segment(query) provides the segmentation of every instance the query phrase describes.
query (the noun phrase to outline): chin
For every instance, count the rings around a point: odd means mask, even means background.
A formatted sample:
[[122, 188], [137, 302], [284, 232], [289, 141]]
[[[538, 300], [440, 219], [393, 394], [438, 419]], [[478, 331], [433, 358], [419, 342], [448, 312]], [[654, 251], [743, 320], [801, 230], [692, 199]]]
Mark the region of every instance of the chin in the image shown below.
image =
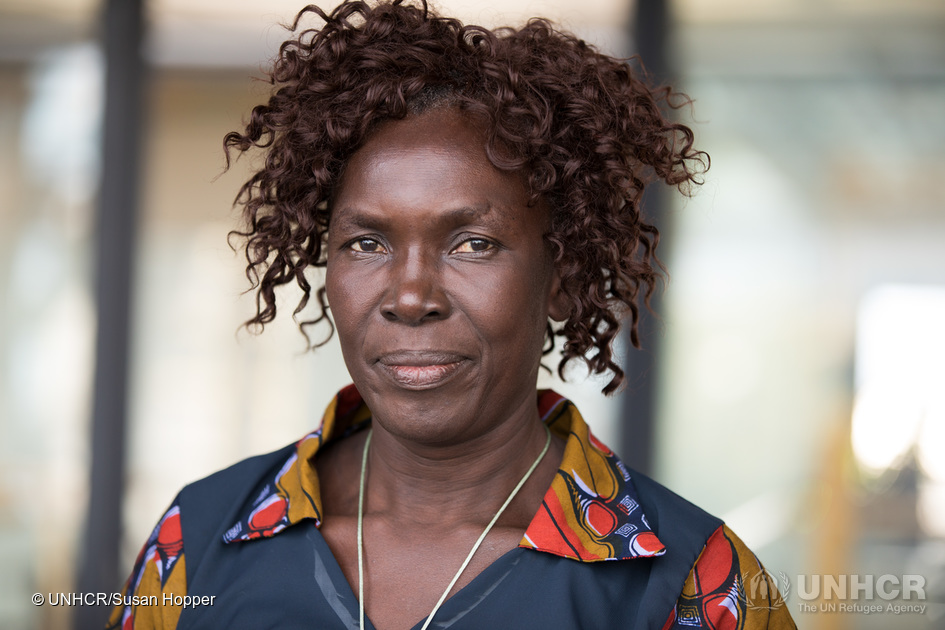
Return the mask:
[[[418, 390], [400, 389], [393, 391], [372, 390], [370, 394], [364, 392], [365, 399], [374, 416], [375, 421], [387, 432], [403, 440], [426, 445], [444, 445], [461, 440], [472, 429], [478, 414], [478, 407], [469, 400], [469, 387]], [[454, 389], [462, 391], [448, 392], [443, 389]], [[462, 396], [448, 395], [455, 392]]]

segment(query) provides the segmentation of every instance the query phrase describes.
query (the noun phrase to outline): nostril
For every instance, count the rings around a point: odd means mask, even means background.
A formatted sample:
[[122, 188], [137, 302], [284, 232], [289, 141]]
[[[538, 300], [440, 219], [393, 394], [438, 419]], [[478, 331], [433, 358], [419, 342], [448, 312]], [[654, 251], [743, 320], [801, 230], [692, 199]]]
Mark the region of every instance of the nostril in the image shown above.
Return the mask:
[[420, 323], [432, 320], [441, 319], [442, 315], [445, 311], [442, 309], [418, 308], [414, 309], [398, 307], [381, 308], [382, 317], [386, 320], [391, 322]]
[[390, 322], [400, 322], [410, 324], [419, 324], [425, 322], [444, 318], [449, 310], [443, 302], [445, 296], [431, 295], [438, 292], [430, 292], [422, 296], [401, 294], [381, 305], [380, 311], [383, 318]]
[[425, 322], [447, 317], [450, 312], [449, 298], [440, 283], [440, 279], [432, 262], [414, 261], [411, 265], [409, 260], [397, 269], [399, 273], [392, 276], [383, 301], [379, 304], [381, 316], [387, 321], [415, 325]]

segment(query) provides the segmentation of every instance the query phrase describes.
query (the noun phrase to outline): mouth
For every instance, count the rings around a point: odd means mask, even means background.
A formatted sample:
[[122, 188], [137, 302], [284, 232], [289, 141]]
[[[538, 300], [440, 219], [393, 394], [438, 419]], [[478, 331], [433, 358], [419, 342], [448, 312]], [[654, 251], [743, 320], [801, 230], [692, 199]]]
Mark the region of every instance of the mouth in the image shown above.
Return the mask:
[[395, 383], [404, 388], [414, 390], [422, 390], [431, 389], [441, 386], [457, 374], [468, 360], [465, 356], [449, 352], [427, 351], [399, 351], [381, 355], [377, 361], [381, 368]]

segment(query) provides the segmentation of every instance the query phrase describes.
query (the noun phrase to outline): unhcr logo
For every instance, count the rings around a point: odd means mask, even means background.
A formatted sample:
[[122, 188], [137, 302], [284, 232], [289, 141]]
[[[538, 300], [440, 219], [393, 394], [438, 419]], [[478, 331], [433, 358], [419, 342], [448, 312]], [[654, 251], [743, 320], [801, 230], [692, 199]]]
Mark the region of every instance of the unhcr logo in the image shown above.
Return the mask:
[[766, 570], [761, 570], [753, 574], [746, 572], [742, 574], [740, 587], [738, 591], [738, 599], [750, 610], [774, 610], [786, 605], [786, 601], [791, 589], [790, 581], [784, 573], [780, 572], [778, 578]]
[[[926, 610], [926, 578], [920, 575], [866, 574], [803, 574], [796, 577], [797, 610], [802, 613], [845, 613], [868, 614], [881, 613], [892, 614], [915, 613], [924, 614]], [[764, 569], [754, 573], [746, 572], [741, 575], [736, 594], [737, 599], [750, 610], [774, 610], [787, 605], [787, 600], [792, 591], [792, 583], [784, 573], [779, 573], [777, 577]]]

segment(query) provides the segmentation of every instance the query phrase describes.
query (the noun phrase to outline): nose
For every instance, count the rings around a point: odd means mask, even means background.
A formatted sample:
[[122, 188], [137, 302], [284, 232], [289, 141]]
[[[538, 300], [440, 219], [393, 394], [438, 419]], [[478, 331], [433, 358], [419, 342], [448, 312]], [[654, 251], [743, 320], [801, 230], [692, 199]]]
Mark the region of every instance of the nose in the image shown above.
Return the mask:
[[393, 267], [388, 288], [380, 306], [383, 317], [389, 321], [415, 325], [448, 317], [451, 310], [450, 300], [442, 284], [441, 271], [435, 257], [421, 252], [409, 252], [399, 259], [396, 256], [392, 262]]

